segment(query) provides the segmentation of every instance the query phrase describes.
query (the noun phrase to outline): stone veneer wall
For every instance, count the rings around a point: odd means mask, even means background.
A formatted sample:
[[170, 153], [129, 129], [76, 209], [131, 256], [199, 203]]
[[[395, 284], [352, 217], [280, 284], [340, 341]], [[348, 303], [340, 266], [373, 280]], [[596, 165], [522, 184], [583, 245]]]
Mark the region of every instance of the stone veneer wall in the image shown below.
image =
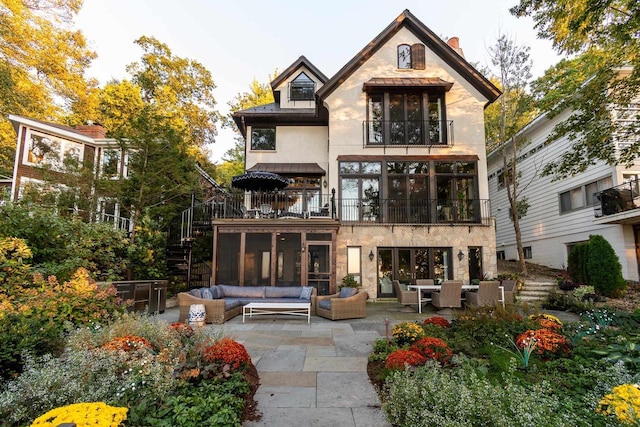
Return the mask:
[[[377, 298], [377, 247], [451, 247], [453, 258], [453, 278], [469, 283], [468, 260], [468, 247], [482, 247], [482, 262], [484, 272], [493, 278], [497, 273], [497, 268], [495, 234], [495, 226], [438, 225], [426, 226], [406, 226], [402, 225], [388, 226], [348, 226], [342, 225], [337, 233], [336, 276], [339, 285], [342, 277], [346, 276], [347, 254], [347, 246], [358, 246], [362, 247], [361, 254], [362, 283], [371, 298]], [[461, 262], [456, 258], [460, 249], [466, 255]], [[368, 256], [372, 249], [376, 257], [371, 262]]]

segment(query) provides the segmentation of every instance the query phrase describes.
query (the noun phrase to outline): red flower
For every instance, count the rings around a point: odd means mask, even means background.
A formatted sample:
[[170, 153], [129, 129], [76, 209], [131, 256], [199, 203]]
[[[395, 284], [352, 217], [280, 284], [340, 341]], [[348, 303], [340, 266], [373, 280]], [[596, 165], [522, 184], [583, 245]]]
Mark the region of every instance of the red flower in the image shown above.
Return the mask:
[[424, 337], [414, 343], [410, 348], [410, 350], [418, 353], [429, 359], [432, 359], [444, 364], [449, 363], [452, 356], [452, 352], [446, 343], [441, 339], [433, 337]]
[[191, 337], [194, 333], [194, 329], [189, 325], [185, 323], [181, 322], [175, 322], [169, 325], [172, 330], [176, 331], [179, 335], [187, 337]]
[[439, 326], [444, 328], [447, 327], [451, 326], [451, 323], [446, 319], [442, 317], [436, 316], [432, 316], [432, 317], [425, 319], [423, 323], [424, 325], [431, 324]]
[[250, 356], [243, 345], [235, 341], [228, 338], [223, 338], [205, 350], [203, 356], [204, 360], [209, 363], [220, 363], [230, 365], [233, 370], [237, 369], [251, 361]]
[[527, 341], [533, 339], [537, 342], [536, 349], [537, 353], [541, 355], [545, 353], [550, 353], [555, 354], [558, 352], [568, 352], [570, 349], [569, 344], [564, 336], [548, 329], [541, 329], [537, 330], [529, 330], [519, 335], [516, 339], [516, 343], [518, 347], [522, 348]]
[[413, 351], [409, 350], [396, 350], [388, 355], [386, 360], [385, 365], [387, 369], [404, 369], [406, 365], [413, 366], [420, 366], [426, 364], [426, 359], [423, 355]]

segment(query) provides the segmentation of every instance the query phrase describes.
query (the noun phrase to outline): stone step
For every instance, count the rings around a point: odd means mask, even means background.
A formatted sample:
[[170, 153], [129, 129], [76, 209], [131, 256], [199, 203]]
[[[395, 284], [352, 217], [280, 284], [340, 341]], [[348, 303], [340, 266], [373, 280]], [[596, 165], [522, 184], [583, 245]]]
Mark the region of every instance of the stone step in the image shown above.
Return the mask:
[[517, 295], [516, 300], [521, 303], [534, 304], [539, 304], [545, 301], [552, 292], [558, 290], [557, 283], [554, 281], [525, 281], [524, 285]]

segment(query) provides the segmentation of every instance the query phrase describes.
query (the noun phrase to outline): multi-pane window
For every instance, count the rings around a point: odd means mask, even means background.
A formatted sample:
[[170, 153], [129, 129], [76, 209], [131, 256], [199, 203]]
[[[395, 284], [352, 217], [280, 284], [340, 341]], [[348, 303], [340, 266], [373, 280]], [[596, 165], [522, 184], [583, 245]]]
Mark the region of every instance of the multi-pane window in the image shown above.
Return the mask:
[[395, 92], [369, 93], [368, 100], [367, 145], [430, 145], [447, 144], [446, 123], [444, 104], [444, 93], [413, 91], [393, 91]]
[[597, 193], [606, 189], [611, 188], [612, 184], [612, 177], [606, 177], [595, 181], [591, 182], [579, 187], [560, 193], [560, 212], [563, 213], [589, 206], [593, 206], [600, 203], [596, 195]]
[[523, 247], [523, 252], [525, 260], [526, 259], [531, 259], [533, 258], [532, 253], [532, 247], [530, 246], [526, 246], [528, 247]]
[[275, 128], [252, 128], [251, 137], [251, 150], [276, 150], [276, 133]]
[[314, 100], [315, 82], [311, 79], [302, 71], [290, 84], [290, 100]]
[[119, 150], [109, 149], [104, 149], [102, 152], [102, 177], [107, 178], [112, 178], [117, 177], [119, 173], [120, 159], [121, 158]]
[[435, 162], [437, 207], [439, 219], [446, 221], [475, 221], [479, 209], [477, 197], [477, 167], [476, 162], [448, 161], [444, 162]]
[[354, 221], [377, 222], [379, 218], [380, 204], [380, 186], [381, 162], [340, 162], [342, 206], [341, 204], [341, 218], [346, 221]]

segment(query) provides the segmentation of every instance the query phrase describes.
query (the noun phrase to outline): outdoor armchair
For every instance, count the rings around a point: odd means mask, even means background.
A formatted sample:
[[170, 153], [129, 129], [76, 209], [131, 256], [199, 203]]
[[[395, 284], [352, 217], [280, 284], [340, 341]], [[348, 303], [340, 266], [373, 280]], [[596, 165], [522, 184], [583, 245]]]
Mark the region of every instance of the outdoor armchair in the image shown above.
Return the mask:
[[462, 281], [454, 280], [444, 281], [441, 285], [440, 291], [435, 291], [431, 293], [432, 303], [436, 308], [461, 308], [462, 304]]
[[516, 280], [503, 280], [500, 285], [503, 286], [504, 292], [505, 304], [515, 304], [515, 298], [517, 290], [516, 285]]
[[418, 305], [418, 296], [416, 291], [410, 290], [402, 290], [399, 280], [393, 280], [392, 282], [393, 288], [399, 303], [407, 307], [411, 305]]
[[[312, 306], [315, 307], [315, 314], [322, 317], [332, 320], [337, 320], [359, 318], [366, 318], [366, 303], [368, 295], [365, 290], [359, 289], [355, 295], [341, 298], [339, 293], [328, 295], [312, 297]], [[331, 300], [328, 309], [322, 301]]]

